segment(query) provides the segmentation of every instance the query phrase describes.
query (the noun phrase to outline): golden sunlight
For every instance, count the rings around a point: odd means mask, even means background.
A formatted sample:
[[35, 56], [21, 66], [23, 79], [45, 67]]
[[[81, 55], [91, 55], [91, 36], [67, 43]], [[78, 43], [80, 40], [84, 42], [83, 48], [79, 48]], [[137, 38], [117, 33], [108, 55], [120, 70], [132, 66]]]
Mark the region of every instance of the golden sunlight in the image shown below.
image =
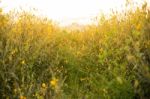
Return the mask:
[[3, 4], [1, 4], [5, 12], [7, 12], [13, 9], [17, 9], [19, 10], [20, 8], [24, 10], [31, 10], [32, 8], [37, 9], [37, 12], [42, 15], [49, 17], [49, 18], [58, 22], [62, 24], [63, 25], [65, 25], [76, 22], [82, 24], [86, 24], [91, 22], [92, 20], [92, 18], [96, 17], [99, 13], [103, 12], [104, 13], [108, 13], [112, 8], [115, 9], [119, 10], [123, 8], [123, 4], [125, 3], [125, 0], [12, 0], [2, 0], [1, 3]]

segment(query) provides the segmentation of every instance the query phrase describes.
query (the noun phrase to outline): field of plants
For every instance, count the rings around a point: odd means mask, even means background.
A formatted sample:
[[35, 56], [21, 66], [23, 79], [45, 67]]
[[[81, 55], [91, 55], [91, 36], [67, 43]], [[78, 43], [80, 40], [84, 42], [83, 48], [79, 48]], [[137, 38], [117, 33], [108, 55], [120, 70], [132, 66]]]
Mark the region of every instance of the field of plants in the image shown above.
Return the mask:
[[43, 17], [36, 16], [32, 13], [23, 11], [20, 13], [15, 12], [5, 13], [0, 8], [0, 99], [150, 99], [150, 10], [145, 2], [143, 5], [134, 7], [132, 4], [127, 5], [127, 9], [121, 12], [113, 11], [109, 18], [101, 15], [97, 20], [98, 24], [94, 24], [85, 26], [80, 29], [68, 29], [61, 27], [54, 22]]

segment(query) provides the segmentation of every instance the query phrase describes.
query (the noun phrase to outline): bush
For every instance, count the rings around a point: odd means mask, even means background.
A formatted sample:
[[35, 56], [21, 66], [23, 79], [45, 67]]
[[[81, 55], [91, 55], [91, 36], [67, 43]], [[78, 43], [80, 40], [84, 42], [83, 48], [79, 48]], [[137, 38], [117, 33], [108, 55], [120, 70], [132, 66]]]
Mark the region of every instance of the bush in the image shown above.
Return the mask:
[[98, 98], [107, 99], [146, 99], [150, 98], [150, 32], [150, 12], [146, 3], [141, 7], [136, 7], [136, 9], [131, 9], [121, 13], [115, 12], [108, 19], [104, 16], [100, 18], [98, 25], [91, 25], [85, 26], [81, 29], [68, 29], [60, 27], [48, 19], [35, 16], [32, 13], [24, 12], [16, 14], [5, 14], [0, 10], [0, 83], [0, 97], [3, 99], [7, 98], [32, 99], [50, 99], [48, 98], [57, 99], [79, 99], [100, 99]]

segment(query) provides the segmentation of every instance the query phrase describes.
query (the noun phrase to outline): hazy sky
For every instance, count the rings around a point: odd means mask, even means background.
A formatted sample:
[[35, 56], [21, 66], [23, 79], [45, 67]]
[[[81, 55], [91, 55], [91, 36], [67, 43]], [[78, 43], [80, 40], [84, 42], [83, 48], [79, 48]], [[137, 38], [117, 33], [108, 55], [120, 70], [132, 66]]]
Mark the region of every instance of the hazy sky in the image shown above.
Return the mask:
[[121, 9], [122, 6], [125, 2], [125, 0], [1, 0], [1, 5], [3, 8], [5, 12], [7, 12], [15, 8], [15, 9], [19, 9], [21, 8], [27, 10], [29, 10], [29, 8], [36, 8], [40, 14], [47, 16], [51, 19], [52, 19], [61, 23], [62, 24], [68, 24], [72, 22], [87, 23], [89, 23], [93, 17], [97, 16], [100, 12], [104, 12], [106, 13], [112, 8], [117, 9]]

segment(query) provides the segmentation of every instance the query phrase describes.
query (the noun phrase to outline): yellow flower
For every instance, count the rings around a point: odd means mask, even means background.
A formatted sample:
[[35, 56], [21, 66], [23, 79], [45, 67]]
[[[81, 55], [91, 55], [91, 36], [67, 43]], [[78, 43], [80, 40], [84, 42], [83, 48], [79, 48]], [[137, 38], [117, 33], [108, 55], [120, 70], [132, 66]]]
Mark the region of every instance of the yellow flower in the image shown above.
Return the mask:
[[22, 60], [21, 63], [23, 66], [25, 64], [25, 60]]
[[24, 96], [20, 96], [20, 98], [18, 99], [26, 99], [26, 97]]
[[46, 84], [44, 83], [42, 83], [42, 87], [45, 88], [46, 88]]
[[56, 87], [58, 82], [58, 79], [54, 78], [50, 81], [50, 85], [53, 87]]
[[136, 28], [138, 30], [142, 29], [141, 28], [141, 25], [139, 23]]

